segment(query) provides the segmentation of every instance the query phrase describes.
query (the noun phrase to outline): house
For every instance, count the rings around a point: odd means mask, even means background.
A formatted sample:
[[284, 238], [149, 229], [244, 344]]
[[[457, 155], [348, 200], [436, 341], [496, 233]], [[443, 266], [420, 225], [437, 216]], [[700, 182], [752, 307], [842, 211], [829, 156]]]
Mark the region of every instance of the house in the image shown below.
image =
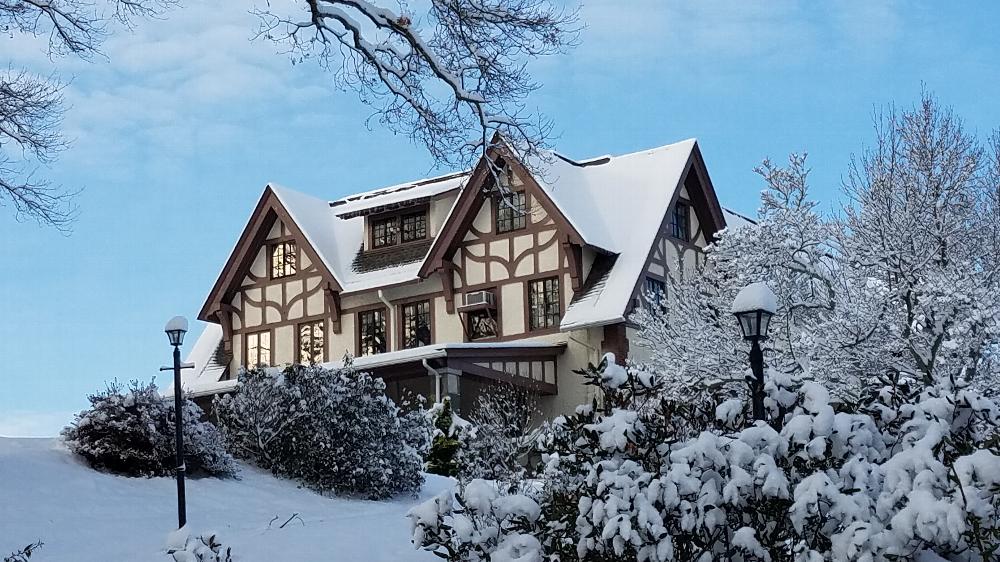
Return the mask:
[[448, 394], [460, 410], [469, 408], [485, 386], [502, 380], [537, 391], [545, 413], [564, 412], [590, 399], [592, 390], [573, 372], [613, 351], [620, 362], [634, 352], [628, 315], [644, 295], [663, 289], [668, 268], [693, 268], [704, 259], [702, 250], [729, 221], [743, 220], [721, 208], [695, 139], [630, 154], [575, 161], [556, 153], [530, 167], [501, 145], [494, 149], [473, 170], [370, 191], [331, 202], [269, 183], [197, 317], [209, 325], [189, 355], [196, 368], [185, 373], [184, 389], [199, 398], [231, 390], [241, 367], [298, 363], [340, 363], [345, 355], [353, 356], [354, 365], [385, 379], [391, 397], [408, 389], [436, 399]]

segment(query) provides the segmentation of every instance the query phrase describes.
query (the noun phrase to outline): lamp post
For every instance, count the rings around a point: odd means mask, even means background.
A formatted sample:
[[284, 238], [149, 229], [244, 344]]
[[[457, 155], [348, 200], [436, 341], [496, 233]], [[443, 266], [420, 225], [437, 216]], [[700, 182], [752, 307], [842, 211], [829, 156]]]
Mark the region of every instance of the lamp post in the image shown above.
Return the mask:
[[770, 320], [777, 308], [775, 295], [765, 283], [757, 282], [747, 286], [739, 292], [733, 302], [732, 312], [737, 318], [743, 337], [751, 342], [751, 348], [749, 356], [753, 378], [750, 382], [754, 420], [761, 420], [765, 419], [764, 404], [764, 376], [763, 355], [760, 342], [766, 339]]
[[184, 527], [186, 523], [185, 476], [186, 470], [183, 451], [183, 419], [182, 406], [181, 369], [191, 367], [181, 363], [180, 352], [180, 347], [183, 343], [184, 336], [188, 328], [188, 321], [183, 316], [176, 316], [166, 324], [165, 331], [173, 348], [173, 367], [161, 367], [160, 371], [173, 369], [174, 381], [175, 439], [175, 453], [178, 511], [178, 528]]

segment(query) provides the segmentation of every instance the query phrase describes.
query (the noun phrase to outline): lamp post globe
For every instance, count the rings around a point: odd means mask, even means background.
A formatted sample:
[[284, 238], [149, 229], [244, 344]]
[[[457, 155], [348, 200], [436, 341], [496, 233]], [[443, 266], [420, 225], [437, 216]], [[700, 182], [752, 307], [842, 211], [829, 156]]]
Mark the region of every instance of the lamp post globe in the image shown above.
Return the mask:
[[763, 355], [760, 342], [766, 339], [770, 321], [777, 308], [776, 296], [766, 283], [758, 282], [749, 285], [740, 290], [733, 302], [732, 313], [736, 316], [743, 338], [751, 342], [750, 361], [753, 377], [750, 381], [754, 420], [763, 420], [765, 416], [763, 399], [764, 395], [764, 382]]
[[164, 330], [167, 335], [171, 345], [175, 346], [179, 346], [183, 344], [183, 340], [185, 335], [188, 330], [188, 323], [186, 318], [182, 316], [175, 316], [168, 321]]

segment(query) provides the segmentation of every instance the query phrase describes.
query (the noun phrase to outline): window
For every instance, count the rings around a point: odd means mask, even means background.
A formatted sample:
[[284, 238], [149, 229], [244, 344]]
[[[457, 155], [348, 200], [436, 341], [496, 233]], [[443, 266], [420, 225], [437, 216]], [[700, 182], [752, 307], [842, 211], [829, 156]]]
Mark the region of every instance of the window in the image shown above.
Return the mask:
[[359, 347], [359, 355], [363, 356], [383, 353], [387, 351], [385, 316], [383, 310], [371, 310], [358, 313]]
[[397, 221], [397, 217], [390, 217], [373, 221], [372, 226], [372, 248], [380, 248], [395, 245], [397, 241], [398, 228]]
[[496, 337], [498, 333], [496, 320], [494, 318], [491, 309], [481, 309], [471, 311], [467, 313], [467, 328], [469, 339], [472, 340]]
[[671, 233], [673, 237], [686, 242], [690, 240], [689, 225], [689, 204], [679, 201], [675, 205], [671, 218]]
[[271, 278], [275, 279], [293, 275], [297, 272], [296, 265], [296, 245], [293, 241], [277, 243], [273, 245], [271, 251]]
[[308, 364], [321, 363], [324, 359], [324, 321], [320, 321], [298, 325], [298, 362], [301, 364]]
[[505, 197], [499, 195], [494, 202], [497, 208], [496, 215], [496, 232], [501, 233], [526, 228], [525, 192], [520, 192], [512, 193]]
[[401, 234], [402, 242], [409, 242], [426, 238], [427, 233], [426, 226], [426, 214], [422, 212], [403, 216], [401, 220]]
[[660, 280], [646, 276], [643, 291], [643, 297], [648, 310], [652, 311], [656, 308], [662, 311], [666, 309], [666, 284]]
[[430, 301], [422, 301], [419, 302], [402, 305], [403, 348], [409, 348], [419, 347], [431, 344], [431, 324]]
[[558, 278], [550, 278], [542, 280], [534, 281], [529, 284], [529, 325], [531, 330], [543, 329], [557, 327], [560, 319], [561, 312], [559, 282]]
[[271, 333], [268, 331], [261, 332], [249, 333], [246, 337], [247, 361], [247, 366], [251, 368], [261, 366], [271, 366]]

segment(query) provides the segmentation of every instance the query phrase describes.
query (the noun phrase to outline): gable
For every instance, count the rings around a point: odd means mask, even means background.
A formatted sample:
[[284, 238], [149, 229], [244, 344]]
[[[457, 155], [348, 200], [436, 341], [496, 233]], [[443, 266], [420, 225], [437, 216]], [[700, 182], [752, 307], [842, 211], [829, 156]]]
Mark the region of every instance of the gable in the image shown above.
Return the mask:
[[199, 313], [198, 319], [208, 322], [219, 322], [222, 315], [217, 314], [227, 306], [231, 306], [232, 299], [241, 288], [248, 283], [256, 283], [268, 277], [267, 265], [268, 255], [267, 246], [277, 240], [293, 241], [299, 250], [299, 262], [317, 270], [328, 288], [340, 291], [340, 286], [332, 272], [327, 268], [309, 240], [292, 218], [272, 188], [268, 186], [264, 191], [248, 222]]
[[535, 225], [550, 221], [558, 232], [558, 237], [579, 245], [583, 245], [583, 239], [531, 174], [515, 156], [501, 146], [493, 149], [480, 160], [455, 203], [450, 214], [433, 244], [419, 272], [419, 277], [426, 278], [434, 272], [446, 267], [463, 241], [469, 236], [478, 237], [494, 234], [497, 208], [494, 201], [488, 194], [494, 182], [489, 163], [503, 159], [511, 169], [511, 190], [525, 193], [527, 206], [525, 218], [528, 224]]

